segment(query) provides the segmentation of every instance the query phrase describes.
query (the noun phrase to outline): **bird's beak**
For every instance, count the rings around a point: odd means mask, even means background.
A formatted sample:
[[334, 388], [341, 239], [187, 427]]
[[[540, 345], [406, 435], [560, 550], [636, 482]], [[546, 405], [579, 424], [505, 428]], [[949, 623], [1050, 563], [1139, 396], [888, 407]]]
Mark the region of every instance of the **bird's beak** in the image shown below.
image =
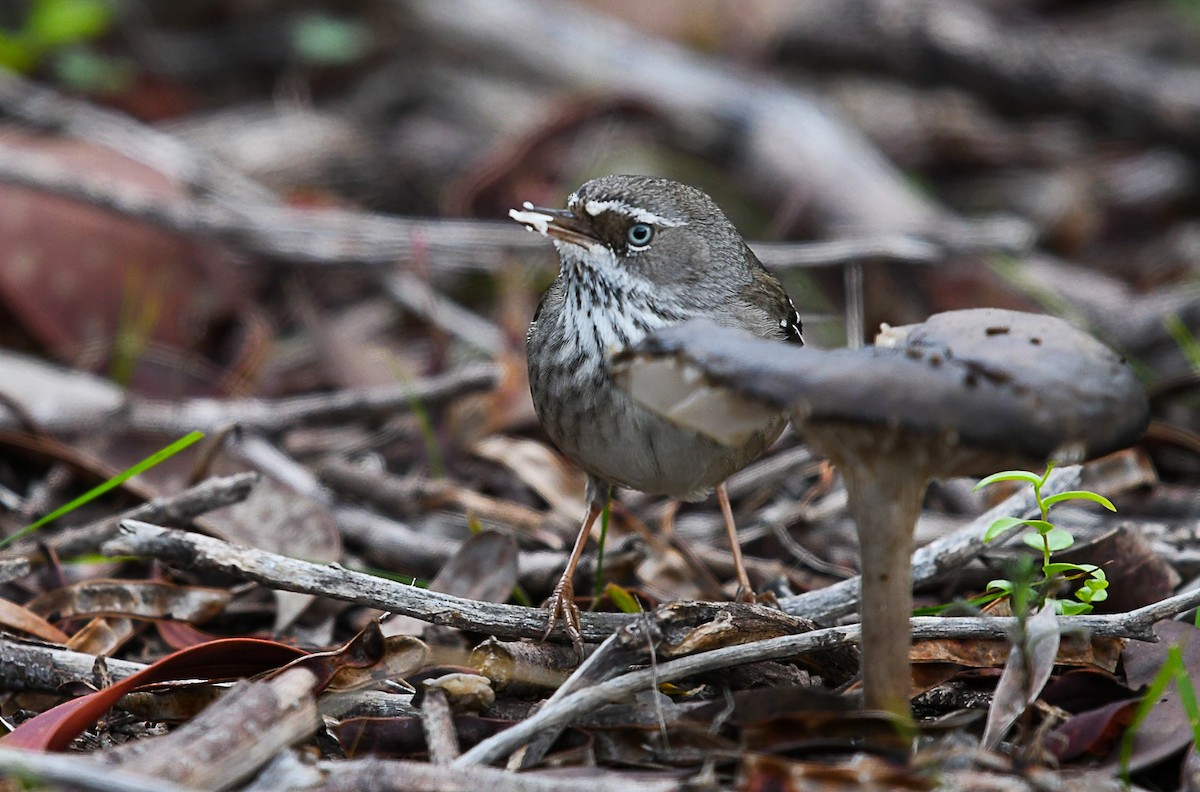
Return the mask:
[[530, 229], [548, 237], [584, 247], [593, 246], [600, 241], [588, 225], [581, 221], [571, 210], [537, 207], [526, 201], [521, 209], [511, 209], [508, 216], [525, 225]]

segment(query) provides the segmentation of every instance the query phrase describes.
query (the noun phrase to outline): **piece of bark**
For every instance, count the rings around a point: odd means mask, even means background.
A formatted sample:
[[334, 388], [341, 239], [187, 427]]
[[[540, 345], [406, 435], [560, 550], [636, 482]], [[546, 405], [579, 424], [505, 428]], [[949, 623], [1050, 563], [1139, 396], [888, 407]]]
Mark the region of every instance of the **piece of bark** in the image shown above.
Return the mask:
[[158, 738], [134, 741], [98, 755], [109, 763], [138, 769], [140, 773], [196, 788], [217, 790], [229, 788], [246, 779], [283, 749], [314, 734], [320, 725], [312, 689], [316, 680], [311, 671], [295, 668], [265, 682], [242, 682], [192, 720], [169, 734]]

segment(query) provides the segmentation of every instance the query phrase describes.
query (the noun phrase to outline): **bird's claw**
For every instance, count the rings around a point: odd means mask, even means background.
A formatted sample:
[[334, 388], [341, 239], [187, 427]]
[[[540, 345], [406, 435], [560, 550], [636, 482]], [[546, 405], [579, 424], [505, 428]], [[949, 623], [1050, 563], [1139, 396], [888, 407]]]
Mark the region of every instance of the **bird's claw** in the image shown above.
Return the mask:
[[544, 605], [550, 612], [546, 631], [543, 636], [543, 642], [547, 639], [561, 618], [563, 629], [570, 639], [579, 660], [583, 659], [583, 639], [581, 630], [580, 611], [574, 601], [573, 585], [570, 580], [565, 579], [560, 581]]
[[735, 602], [746, 604], [754, 604], [760, 601], [759, 599], [752, 589], [739, 586], [735, 594]]

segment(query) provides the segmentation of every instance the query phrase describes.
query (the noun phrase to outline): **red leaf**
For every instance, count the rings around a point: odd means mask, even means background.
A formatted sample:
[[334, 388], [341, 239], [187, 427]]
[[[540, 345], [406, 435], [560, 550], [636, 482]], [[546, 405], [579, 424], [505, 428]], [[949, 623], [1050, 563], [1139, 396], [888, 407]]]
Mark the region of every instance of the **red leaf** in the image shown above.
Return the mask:
[[1137, 698], [1113, 703], [1075, 715], [1053, 730], [1047, 740], [1047, 747], [1060, 762], [1070, 761], [1086, 753], [1100, 757], [1108, 756], [1131, 719], [1138, 702]]
[[65, 750], [74, 739], [99, 720], [124, 695], [141, 686], [172, 680], [201, 678], [213, 681], [254, 675], [274, 669], [306, 654], [302, 650], [272, 641], [246, 638], [231, 638], [218, 640], [184, 649], [167, 656], [131, 676], [104, 689], [60, 704], [25, 722], [0, 741], [2, 747], [55, 751]]

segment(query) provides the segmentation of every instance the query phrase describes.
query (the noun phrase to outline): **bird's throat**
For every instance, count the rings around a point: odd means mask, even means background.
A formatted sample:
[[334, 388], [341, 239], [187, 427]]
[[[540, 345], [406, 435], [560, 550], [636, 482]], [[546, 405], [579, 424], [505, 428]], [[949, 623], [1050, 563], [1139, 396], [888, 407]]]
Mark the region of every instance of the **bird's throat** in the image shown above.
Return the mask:
[[563, 333], [585, 353], [607, 360], [616, 352], [637, 343], [654, 330], [686, 319], [675, 310], [674, 301], [660, 291], [655, 292], [653, 285], [621, 265], [607, 248], [580, 248], [572, 245], [573, 250], [561, 251], [564, 304], [559, 319]]

